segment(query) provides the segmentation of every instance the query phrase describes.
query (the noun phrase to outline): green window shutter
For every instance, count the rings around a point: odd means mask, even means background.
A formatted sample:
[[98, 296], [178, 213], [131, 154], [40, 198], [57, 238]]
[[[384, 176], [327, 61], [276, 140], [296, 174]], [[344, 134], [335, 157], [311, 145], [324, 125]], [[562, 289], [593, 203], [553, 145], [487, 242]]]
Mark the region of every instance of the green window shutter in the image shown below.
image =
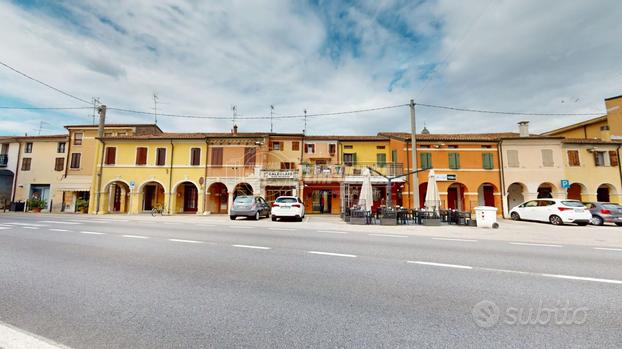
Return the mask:
[[449, 168], [452, 169], [458, 169], [460, 168], [459, 155], [458, 153], [449, 153]]
[[429, 153], [422, 153], [420, 154], [421, 162], [421, 169], [428, 169], [432, 168], [431, 154]]
[[352, 161], [353, 165], [356, 165], [357, 163], [357, 155], [358, 154], [354, 153], [352, 155]]
[[397, 163], [397, 150], [392, 150], [392, 154], [391, 152], [392, 157], [392, 161], [393, 163]]
[[493, 154], [489, 153], [484, 153], [482, 154], [483, 158], [483, 168], [486, 169], [493, 169], [494, 165], [493, 164]]
[[386, 154], [382, 153], [377, 153], [377, 166], [382, 167], [384, 167], [386, 164]]

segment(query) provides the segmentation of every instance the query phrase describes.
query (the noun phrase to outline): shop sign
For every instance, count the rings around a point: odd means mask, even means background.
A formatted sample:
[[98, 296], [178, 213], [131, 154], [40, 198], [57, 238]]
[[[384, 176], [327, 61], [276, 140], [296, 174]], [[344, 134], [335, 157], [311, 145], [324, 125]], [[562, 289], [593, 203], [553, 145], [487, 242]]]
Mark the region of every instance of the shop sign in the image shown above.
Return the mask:
[[263, 174], [264, 178], [271, 179], [292, 179], [296, 178], [296, 171], [287, 170], [285, 171], [263, 171]]
[[455, 174], [435, 174], [435, 179], [438, 181], [456, 181], [457, 179], [457, 175]]

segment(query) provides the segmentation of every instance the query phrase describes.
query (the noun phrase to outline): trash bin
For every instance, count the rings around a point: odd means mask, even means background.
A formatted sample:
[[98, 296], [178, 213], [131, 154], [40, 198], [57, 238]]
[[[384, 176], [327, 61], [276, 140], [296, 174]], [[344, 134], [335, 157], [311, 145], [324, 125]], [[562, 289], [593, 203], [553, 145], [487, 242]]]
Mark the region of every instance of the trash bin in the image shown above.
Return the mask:
[[24, 211], [25, 206], [25, 202], [12, 202], [10, 206], [10, 211], [18, 212], [23, 211]]
[[497, 208], [489, 206], [479, 206], [475, 208], [476, 221], [477, 227], [484, 228], [492, 228], [497, 229], [499, 226], [496, 220], [497, 216]]

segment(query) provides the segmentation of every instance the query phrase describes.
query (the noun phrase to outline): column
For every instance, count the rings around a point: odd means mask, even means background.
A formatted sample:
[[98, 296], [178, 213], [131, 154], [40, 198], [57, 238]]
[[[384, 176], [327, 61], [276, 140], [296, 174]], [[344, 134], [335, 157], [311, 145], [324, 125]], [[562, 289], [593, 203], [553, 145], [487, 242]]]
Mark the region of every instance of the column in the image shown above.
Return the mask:
[[227, 213], [229, 213], [233, 203], [233, 192], [228, 192], [228, 202]]

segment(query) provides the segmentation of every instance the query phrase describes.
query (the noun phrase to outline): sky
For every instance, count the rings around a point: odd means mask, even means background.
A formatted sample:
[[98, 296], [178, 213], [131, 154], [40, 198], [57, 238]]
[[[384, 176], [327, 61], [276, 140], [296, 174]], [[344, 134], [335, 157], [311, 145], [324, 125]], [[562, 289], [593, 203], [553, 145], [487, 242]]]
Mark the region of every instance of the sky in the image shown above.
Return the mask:
[[[248, 116], [269, 117], [272, 104], [275, 116], [327, 113], [407, 104], [411, 98], [420, 103], [479, 109], [541, 113], [605, 113], [604, 99], [622, 94], [622, 7], [618, 0], [573, 1], [559, 0], [451, 0], [418, 1], [378, 0], [344, 1], [317, 0], [307, 1], [175, 1], [171, 0], [0, 1], [0, 61], [86, 101], [96, 97], [109, 107], [154, 112], [154, 93], [158, 95], [157, 112], [173, 114], [231, 117], [235, 105], [239, 131], [270, 131], [270, 119], [244, 120]], [[82, 107], [87, 109], [53, 111], [0, 109], [0, 135], [64, 133], [63, 125], [92, 123], [93, 109], [87, 104], [66, 96], [0, 66], [0, 107]], [[540, 116], [509, 116], [461, 112], [417, 106], [417, 130], [427, 127], [432, 133], [461, 133], [517, 131], [516, 122], [529, 119], [532, 132], [543, 132], [591, 117], [582, 115]], [[410, 131], [410, 115], [407, 106], [390, 109], [308, 119], [307, 134], [375, 134], [381, 131]], [[158, 125], [167, 132], [222, 132], [231, 130], [231, 119], [190, 119], [159, 116]], [[107, 121], [118, 123], [153, 123], [154, 116], [108, 110]], [[304, 119], [274, 119], [275, 132], [302, 132]]]

